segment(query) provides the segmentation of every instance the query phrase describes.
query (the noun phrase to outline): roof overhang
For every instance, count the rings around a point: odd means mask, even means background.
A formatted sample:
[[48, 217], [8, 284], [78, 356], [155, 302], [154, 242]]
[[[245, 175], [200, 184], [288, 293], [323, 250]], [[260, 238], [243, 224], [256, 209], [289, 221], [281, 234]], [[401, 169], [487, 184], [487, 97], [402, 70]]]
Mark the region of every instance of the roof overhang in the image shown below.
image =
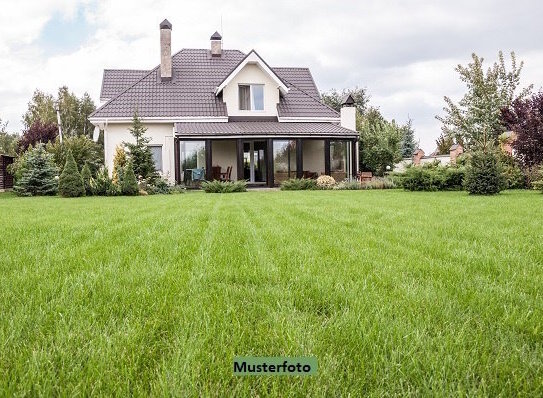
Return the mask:
[[215, 89], [215, 94], [219, 95], [222, 91], [232, 80], [246, 65], [251, 64], [256, 65], [274, 81], [277, 85], [277, 87], [284, 96], [288, 93], [288, 88], [281, 78], [276, 74], [273, 70], [258, 54], [255, 50], [251, 50], [247, 55], [236, 67], [230, 74], [226, 76], [219, 86]]
[[176, 136], [194, 139], [203, 138], [233, 138], [250, 137], [287, 138], [325, 138], [351, 140], [358, 138], [358, 133], [340, 126], [336, 124], [323, 122], [319, 123], [314, 122], [312, 123], [308, 122], [304, 123], [298, 122], [289, 123], [260, 121], [242, 121], [238, 122], [218, 123], [211, 122], [205, 123], [184, 122], [175, 123], [174, 129]]

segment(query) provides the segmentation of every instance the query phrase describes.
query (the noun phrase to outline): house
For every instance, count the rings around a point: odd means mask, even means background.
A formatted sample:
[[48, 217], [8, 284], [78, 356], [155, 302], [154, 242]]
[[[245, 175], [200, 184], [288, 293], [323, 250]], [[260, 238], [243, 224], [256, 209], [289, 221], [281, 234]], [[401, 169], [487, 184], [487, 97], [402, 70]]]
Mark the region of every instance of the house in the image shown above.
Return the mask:
[[272, 187], [289, 178], [314, 177], [324, 174], [331, 175], [337, 180], [349, 179], [357, 173], [358, 134], [356, 130], [354, 100], [348, 96], [340, 113], [324, 104], [309, 69], [305, 67], [272, 67], [254, 50], [244, 53], [238, 50], [222, 49], [222, 36], [216, 32], [211, 36], [209, 47], [205, 49], [184, 49], [171, 55], [171, 23], [165, 19], [160, 25], [160, 64], [151, 70], [108, 69], [104, 71], [100, 99], [105, 102], [88, 118], [92, 124], [104, 131], [105, 162], [111, 173], [115, 147], [132, 138], [128, 133], [135, 110], [146, 127], [157, 170], [171, 182], [190, 185], [202, 179], [215, 179], [246, 180], [252, 184]]
[[411, 158], [405, 158], [400, 162], [394, 166], [394, 172], [403, 172], [408, 165], [412, 165], [416, 166], [431, 163], [438, 162], [440, 165], [445, 166], [451, 164], [455, 164], [457, 159], [464, 151], [462, 146], [458, 144], [454, 144], [450, 147], [449, 154], [440, 155], [434, 152], [426, 157], [424, 150], [418, 147]]
[[9, 165], [13, 163], [15, 157], [3, 154], [0, 154], [0, 191], [2, 191], [13, 188], [13, 176], [9, 173], [7, 169]]

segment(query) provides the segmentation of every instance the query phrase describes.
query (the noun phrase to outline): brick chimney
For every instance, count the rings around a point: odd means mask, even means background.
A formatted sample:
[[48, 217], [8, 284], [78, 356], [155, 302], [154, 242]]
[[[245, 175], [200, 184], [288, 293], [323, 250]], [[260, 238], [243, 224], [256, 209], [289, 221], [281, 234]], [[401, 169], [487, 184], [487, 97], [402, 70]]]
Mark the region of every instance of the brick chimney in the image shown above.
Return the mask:
[[172, 79], [172, 68], [171, 45], [171, 35], [172, 25], [166, 18], [160, 25], [160, 49], [161, 53], [160, 76], [162, 81], [168, 81]]
[[419, 148], [418, 148], [413, 155], [412, 161], [413, 165], [420, 165], [421, 160], [424, 156], [425, 154], [423, 150]]
[[458, 144], [455, 144], [450, 147], [450, 163], [454, 165], [455, 164], [456, 164], [457, 157], [463, 153], [463, 148], [462, 146]]
[[222, 54], [222, 36], [217, 32], [216, 32], [210, 37], [211, 43], [211, 53], [212, 57], [220, 57]]

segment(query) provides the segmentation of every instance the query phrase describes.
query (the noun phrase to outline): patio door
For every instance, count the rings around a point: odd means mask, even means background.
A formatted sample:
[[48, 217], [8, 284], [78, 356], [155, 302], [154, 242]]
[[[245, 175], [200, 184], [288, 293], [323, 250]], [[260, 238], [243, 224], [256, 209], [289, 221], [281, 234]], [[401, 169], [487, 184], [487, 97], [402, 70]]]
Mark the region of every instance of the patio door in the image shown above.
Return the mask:
[[266, 145], [266, 141], [244, 141], [243, 146], [243, 150], [244, 174], [243, 178], [251, 183], [266, 183]]

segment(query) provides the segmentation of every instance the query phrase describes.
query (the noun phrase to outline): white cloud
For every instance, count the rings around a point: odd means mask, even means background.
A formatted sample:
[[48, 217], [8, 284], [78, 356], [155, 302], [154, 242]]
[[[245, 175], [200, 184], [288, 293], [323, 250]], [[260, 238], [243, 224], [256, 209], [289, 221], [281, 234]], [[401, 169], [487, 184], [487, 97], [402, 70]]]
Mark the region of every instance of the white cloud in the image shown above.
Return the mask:
[[[10, 120], [10, 129], [20, 129], [20, 119], [35, 87], [54, 93], [63, 84], [80, 95], [87, 90], [97, 102], [103, 68], [152, 68], [159, 62], [158, 25], [164, 17], [173, 23], [172, 39], [174, 51], [186, 47], [207, 48], [210, 34], [220, 29], [222, 16], [225, 48], [238, 48], [245, 52], [254, 48], [272, 65], [309, 66], [321, 90], [356, 86], [369, 88], [373, 105], [379, 106], [386, 116], [402, 122], [410, 115], [414, 120], [414, 126], [424, 149], [431, 152], [441, 127], [434, 117], [441, 112], [444, 95], [460, 98], [463, 88], [454, 71], [455, 64], [468, 62], [473, 51], [485, 56], [489, 61], [495, 58], [498, 50], [516, 50], [518, 58], [526, 61], [523, 83], [534, 82], [537, 89], [543, 85], [540, 71], [543, 66], [543, 52], [538, 45], [543, 29], [539, 21], [543, 6], [534, 1], [518, 0], [514, 3], [503, 0], [462, 1], [398, 0], [384, 2], [378, 0], [333, 2], [322, 0], [303, 2], [280, 0], [269, 2], [232, 0], [228, 1], [174, 2], [167, 0], [139, 0], [135, 2], [120, 0], [37, 0], [3, 4], [0, 19], [0, 117]], [[51, 55], [37, 45], [40, 35], [47, 23], [58, 18], [71, 19], [81, 10], [92, 34], [77, 49]]]

